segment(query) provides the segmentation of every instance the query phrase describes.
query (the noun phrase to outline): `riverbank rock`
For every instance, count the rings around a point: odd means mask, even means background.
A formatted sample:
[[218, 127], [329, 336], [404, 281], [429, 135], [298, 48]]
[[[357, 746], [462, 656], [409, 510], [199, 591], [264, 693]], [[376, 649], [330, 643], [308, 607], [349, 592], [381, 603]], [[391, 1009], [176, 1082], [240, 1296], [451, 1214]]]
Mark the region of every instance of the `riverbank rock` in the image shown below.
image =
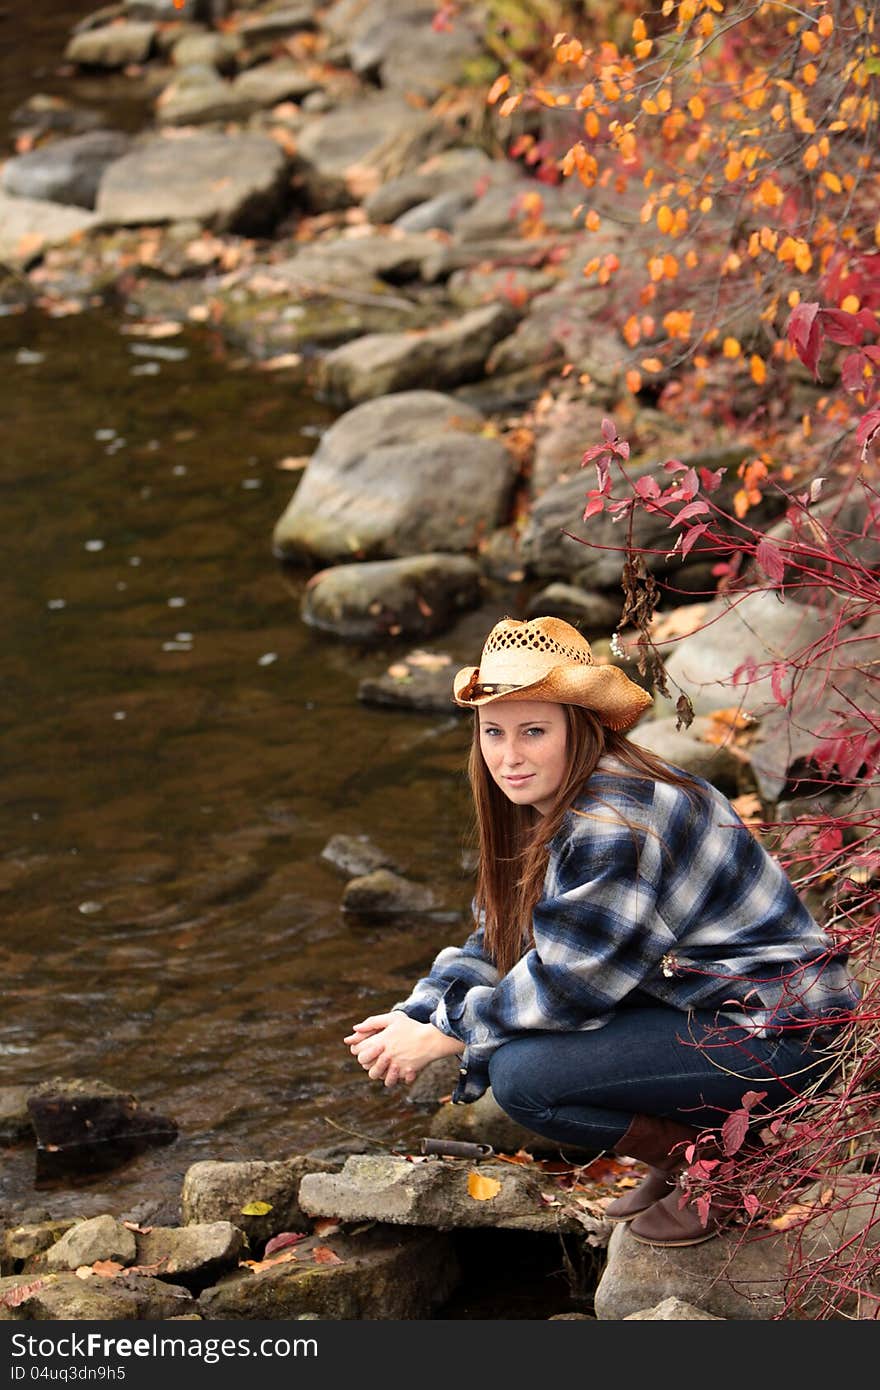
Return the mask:
[[404, 708], [429, 713], [457, 714], [462, 712], [452, 699], [452, 658], [445, 654], [425, 652], [419, 649], [394, 662], [385, 672], [376, 677], [366, 677], [359, 683], [357, 695], [360, 702], [379, 707]]
[[464, 12], [458, 15], [455, 23], [445, 28], [435, 28], [432, 22], [434, 16], [430, 8], [423, 6], [410, 12], [391, 11], [371, 20], [366, 16], [357, 27], [348, 48], [349, 61], [353, 70], [363, 78], [374, 78], [384, 88], [415, 94], [428, 100], [434, 100], [447, 88], [462, 81], [467, 64], [477, 59], [483, 50], [480, 34], [473, 20]]
[[238, 1263], [246, 1247], [246, 1238], [240, 1228], [226, 1220], [209, 1223], [195, 1223], [182, 1227], [152, 1227], [136, 1234], [136, 1261], [139, 1266], [155, 1267], [155, 1277], [193, 1289], [203, 1288]]
[[544, 588], [530, 599], [526, 608], [526, 618], [544, 615], [557, 616], [576, 626], [589, 637], [591, 633], [608, 634], [614, 630], [620, 618], [622, 607], [622, 600], [563, 583], [555, 583]]
[[[499, 1106], [490, 1089], [474, 1102], [467, 1105], [453, 1104], [448, 1100], [441, 1104], [429, 1121], [427, 1131], [431, 1137], [490, 1144], [496, 1153], [514, 1154], [522, 1150], [535, 1155], [558, 1155], [561, 1148], [558, 1144], [518, 1124]], [[565, 1145], [565, 1151], [588, 1159], [595, 1156], [595, 1151], [580, 1150], [573, 1146]], [[452, 1092], [458, 1079], [458, 1059], [453, 1057], [456, 1069], [446, 1093]]]
[[275, 526], [273, 542], [279, 558], [312, 557], [331, 562], [359, 556], [370, 559], [468, 550], [504, 519], [513, 484], [513, 465], [501, 441], [480, 434], [485, 420], [478, 411], [437, 391], [402, 392], [366, 403], [344, 414], [327, 430], [307, 466], [293, 499]]
[[[0, 1320], [10, 1321], [51, 1320], [77, 1321], [166, 1320], [191, 1313], [196, 1305], [188, 1289], [126, 1270], [121, 1276], [109, 1277], [94, 1274], [84, 1279], [73, 1273], [26, 1274], [0, 1279]], [[9, 1302], [10, 1294], [17, 1300], [12, 1307]]]
[[277, 141], [259, 134], [198, 133], [173, 139], [160, 136], [150, 138], [108, 167], [99, 186], [96, 210], [104, 225], [140, 225], [195, 219], [217, 231], [259, 234], [272, 226], [284, 205], [287, 159]]
[[299, 1184], [305, 1174], [317, 1171], [325, 1172], [331, 1164], [329, 1160], [313, 1160], [303, 1154], [287, 1160], [230, 1162], [207, 1160], [193, 1164], [185, 1172], [181, 1194], [181, 1213], [184, 1224], [208, 1225], [219, 1222], [227, 1222], [243, 1231], [252, 1247], [261, 1249], [268, 1239], [283, 1232], [310, 1230], [310, 1222], [298, 1203]]
[[0, 1274], [25, 1273], [35, 1266], [40, 1256], [57, 1242], [78, 1223], [76, 1218], [56, 1219], [46, 1217], [39, 1220], [32, 1220], [7, 1228], [0, 1233]]
[[[368, 1220], [448, 1230], [465, 1227], [489, 1227], [537, 1231], [582, 1230], [584, 1226], [543, 1203], [540, 1177], [525, 1166], [443, 1159], [414, 1163], [405, 1158], [381, 1155], [351, 1155], [339, 1174], [313, 1174], [302, 1180], [300, 1199], [304, 1209], [313, 1217], [334, 1217], [342, 1221]], [[483, 1184], [470, 1181], [473, 1177], [485, 1180]], [[475, 1186], [480, 1196], [472, 1194]]]
[[25, 269], [39, 259], [47, 249], [77, 238], [99, 224], [99, 218], [92, 212], [62, 204], [44, 200], [13, 196], [0, 192], [0, 264], [19, 271]]
[[0, 1086], [0, 1144], [4, 1145], [21, 1143], [34, 1138], [33, 1124], [27, 1106], [27, 1101], [32, 1088], [24, 1085]]
[[[451, 194], [468, 199], [469, 204], [476, 200], [485, 181], [496, 178], [499, 166], [481, 148], [456, 146], [433, 155], [411, 172], [389, 179], [366, 196], [362, 208], [373, 224], [394, 224], [409, 211], [437, 197]], [[504, 164], [499, 167], [507, 171], [508, 166]]]
[[378, 917], [428, 912], [436, 906], [435, 896], [429, 888], [402, 877], [388, 868], [383, 867], [350, 880], [343, 893], [342, 910], [361, 916]]
[[651, 1308], [626, 1315], [625, 1320], [722, 1320], [698, 1307], [673, 1296], [665, 1299]]
[[64, 52], [64, 61], [85, 67], [120, 68], [145, 62], [150, 56], [156, 39], [157, 29], [154, 23], [131, 20], [94, 27], [73, 34]]
[[317, 373], [318, 387], [332, 400], [352, 405], [396, 392], [417, 388], [428, 382], [439, 388], [448, 388], [480, 376], [492, 346], [510, 331], [517, 317], [511, 305], [501, 303], [476, 309], [447, 324], [402, 334], [369, 334], [330, 352], [322, 361]]
[[103, 1214], [77, 1223], [64, 1234], [45, 1254], [45, 1268], [52, 1272], [72, 1271], [83, 1265], [91, 1265], [98, 1261], [113, 1261], [123, 1265], [131, 1264], [136, 1258], [136, 1245], [134, 1233], [111, 1215]]
[[687, 729], [677, 729], [675, 716], [643, 721], [632, 735], [633, 742], [686, 772], [704, 778], [726, 793], [735, 795], [754, 784], [747, 762], [730, 748], [714, 741], [719, 732], [717, 726], [708, 716], [698, 716]]
[[452, 143], [453, 134], [425, 112], [418, 110], [403, 97], [394, 93], [377, 93], [359, 101], [347, 103], [343, 107], [309, 119], [297, 137], [297, 170], [307, 201], [314, 212], [327, 211], [350, 206], [380, 186], [384, 179], [400, 174], [422, 163], [427, 157]]
[[143, 1107], [135, 1097], [100, 1081], [54, 1078], [31, 1088], [27, 1104], [39, 1146], [55, 1156], [65, 1150], [104, 1144], [124, 1144], [129, 1141], [145, 1141], [160, 1144], [168, 1143], [177, 1136], [177, 1124], [170, 1118]]
[[398, 871], [400, 867], [396, 860], [378, 847], [365, 835], [336, 834], [332, 837], [321, 852], [321, 857], [349, 879], [361, 877], [382, 868]]
[[392, 1230], [388, 1226], [374, 1225], [358, 1232], [335, 1232], [308, 1238], [292, 1247], [289, 1259], [266, 1268], [245, 1268], [226, 1276], [200, 1296], [197, 1308], [206, 1319], [297, 1319], [306, 1316], [330, 1320], [401, 1319], [425, 1319], [448, 1298], [459, 1280], [460, 1270], [451, 1240], [437, 1232]]
[[56, 203], [94, 209], [100, 180], [108, 165], [125, 154], [131, 139], [121, 131], [97, 130], [65, 139], [61, 139], [6, 161], [2, 173], [2, 186], [4, 191], [15, 196], [52, 201]]
[[341, 565], [319, 572], [309, 582], [302, 599], [301, 616], [308, 625], [346, 640], [378, 641], [393, 637], [426, 637], [446, 628], [461, 610], [477, 606], [481, 597], [481, 577], [478, 565], [466, 556], [431, 553], [402, 559]]

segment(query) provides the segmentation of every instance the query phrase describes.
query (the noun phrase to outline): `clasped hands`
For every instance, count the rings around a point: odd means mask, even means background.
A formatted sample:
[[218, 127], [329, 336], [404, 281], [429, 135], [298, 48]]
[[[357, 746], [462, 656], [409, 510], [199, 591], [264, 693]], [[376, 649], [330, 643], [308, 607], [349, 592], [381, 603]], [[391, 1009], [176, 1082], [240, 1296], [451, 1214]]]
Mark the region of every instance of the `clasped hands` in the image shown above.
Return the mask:
[[383, 1081], [387, 1088], [401, 1081], [410, 1084], [428, 1063], [440, 1057], [463, 1052], [465, 1043], [447, 1035], [429, 1023], [420, 1023], [401, 1011], [396, 1011], [368, 1017], [356, 1025], [344, 1041], [371, 1079]]

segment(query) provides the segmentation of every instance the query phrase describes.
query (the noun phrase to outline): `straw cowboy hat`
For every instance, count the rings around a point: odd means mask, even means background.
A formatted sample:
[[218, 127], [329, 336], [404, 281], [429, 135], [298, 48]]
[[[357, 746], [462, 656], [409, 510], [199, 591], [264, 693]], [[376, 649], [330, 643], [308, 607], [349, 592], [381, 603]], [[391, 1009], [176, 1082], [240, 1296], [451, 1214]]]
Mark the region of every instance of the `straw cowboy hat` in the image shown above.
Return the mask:
[[485, 641], [479, 666], [462, 668], [454, 677], [453, 698], [458, 705], [474, 709], [491, 703], [527, 699], [579, 705], [594, 711], [608, 728], [621, 732], [630, 729], [653, 702], [650, 694], [614, 665], [596, 665], [588, 641], [572, 626], [560, 618], [546, 616], [527, 621], [505, 617], [494, 626]]

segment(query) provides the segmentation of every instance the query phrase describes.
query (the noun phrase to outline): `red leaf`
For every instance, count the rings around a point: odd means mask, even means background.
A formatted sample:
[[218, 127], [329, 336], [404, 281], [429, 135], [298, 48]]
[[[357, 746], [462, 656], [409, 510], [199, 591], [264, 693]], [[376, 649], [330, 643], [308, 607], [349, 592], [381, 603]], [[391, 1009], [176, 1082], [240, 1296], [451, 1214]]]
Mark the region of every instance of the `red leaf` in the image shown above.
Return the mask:
[[614, 443], [618, 438], [616, 426], [611, 418], [604, 417], [602, 421], [602, 433], [608, 445]]
[[861, 447], [861, 458], [866, 459], [868, 449], [872, 446], [880, 430], [880, 409], [875, 409], [868, 412], [860, 421], [856, 435], [856, 443]]
[[753, 1217], [760, 1211], [760, 1204], [756, 1196], [751, 1193], [747, 1193], [743, 1199], [743, 1204], [748, 1214]]
[[771, 676], [771, 687], [773, 695], [779, 705], [784, 708], [787, 706], [788, 701], [787, 696], [783, 688], [783, 682], [787, 674], [788, 670], [787, 664], [783, 662], [778, 662], [773, 665]]
[[40, 1277], [30, 1283], [18, 1286], [0, 1295], [0, 1307], [6, 1307], [10, 1308], [18, 1306], [43, 1286], [46, 1282], [45, 1277]]
[[851, 392], [861, 390], [866, 384], [864, 369], [866, 364], [864, 354], [860, 352], [855, 352], [847, 355], [841, 364], [841, 383], [846, 391]]
[[749, 1111], [766, 1098], [768, 1092], [764, 1091], [748, 1091], [742, 1095], [742, 1108]]
[[785, 563], [782, 553], [776, 545], [765, 537], [761, 541], [756, 548], [755, 555], [756, 560], [759, 565], [774, 583], [780, 583], [784, 575]]
[[723, 476], [727, 470], [723, 468], [713, 471], [701, 466], [698, 470], [703, 490], [707, 493], [713, 492], [720, 486]]
[[597, 445], [590, 448], [583, 453], [581, 461], [581, 466], [585, 466], [590, 462], [608, 452], [608, 445]]
[[605, 504], [605, 500], [601, 493], [594, 491], [588, 494], [589, 499], [584, 511], [583, 516], [584, 521], [593, 515], [603, 511]]
[[694, 546], [701, 535], [705, 533], [709, 528], [708, 523], [703, 523], [689, 529], [685, 535], [682, 543], [681, 552], [682, 560], [686, 557]]
[[624, 460], [628, 459], [630, 454], [630, 445], [628, 441], [619, 439], [613, 444], [613, 452]]
[[663, 464], [664, 471], [672, 472], [681, 471], [686, 471], [688, 466], [676, 459], [670, 459]]
[[873, 314], [862, 309], [858, 314], [852, 314], [840, 309], [822, 309], [820, 313], [821, 317], [821, 325], [826, 337], [836, 343], [847, 346], [861, 346], [865, 330], [876, 331], [877, 324]]
[[710, 1203], [710, 1197], [707, 1195], [702, 1195], [697, 1199], [696, 1206], [700, 1221], [702, 1226], [706, 1227], [708, 1222]]
[[293, 1233], [290, 1232], [277, 1235], [268, 1241], [263, 1252], [264, 1258], [280, 1250], [293, 1245], [307, 1238], [305, 1233]]
[[637, 480], [634, 485], [636, 493], [643, 498], [658, 498], [661, 494], [660, 487], [654, 478], [650, 476], [645, 476]]
[[709, 511], [709, 505], [704, 501], [698, 500], [688, 504], [678, 512], [677, 516], [670, 522], [670, 526], [679, 524], [683, 521], [697, 515], [704, 514]]
[[787, 325], [787, 336], [797, 352], [800, 358], [818, 380], [818, 360], [823, 340], [823, 336], [818, 316], [820, 307], [817, 302], [798, 304], [790, 316]]
[[721, 1128], [722, 1145], [725, 1156], [729, 1157], [736, 1153], [742, 1146], [749, 1127], [749, 1114], [745, 1108], [733, 1112], [728, 1116]]

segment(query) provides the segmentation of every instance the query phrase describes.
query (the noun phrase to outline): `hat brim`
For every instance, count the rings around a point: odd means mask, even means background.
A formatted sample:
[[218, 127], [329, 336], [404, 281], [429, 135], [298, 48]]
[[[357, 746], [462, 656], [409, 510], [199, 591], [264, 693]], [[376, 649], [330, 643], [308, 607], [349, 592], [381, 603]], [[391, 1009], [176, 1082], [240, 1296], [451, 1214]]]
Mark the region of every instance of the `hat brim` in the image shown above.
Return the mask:
[[453, 699], [460, 707], [476, 709], [490, 704], [524, 700], [542, 700], [554, 703], [579, 705], [596, 713], [607, 727], [619, 732], [632, 728], [653, 702], [653, 696], [633, 681], [618, 667], [611, 665], [594, 665], [575, 668], [568, 665], [552, 668], [536, 681], [502, 693], [462, 698], [462, 694], [479, 673], [479, 667], [462, 668], [453, 679]]

